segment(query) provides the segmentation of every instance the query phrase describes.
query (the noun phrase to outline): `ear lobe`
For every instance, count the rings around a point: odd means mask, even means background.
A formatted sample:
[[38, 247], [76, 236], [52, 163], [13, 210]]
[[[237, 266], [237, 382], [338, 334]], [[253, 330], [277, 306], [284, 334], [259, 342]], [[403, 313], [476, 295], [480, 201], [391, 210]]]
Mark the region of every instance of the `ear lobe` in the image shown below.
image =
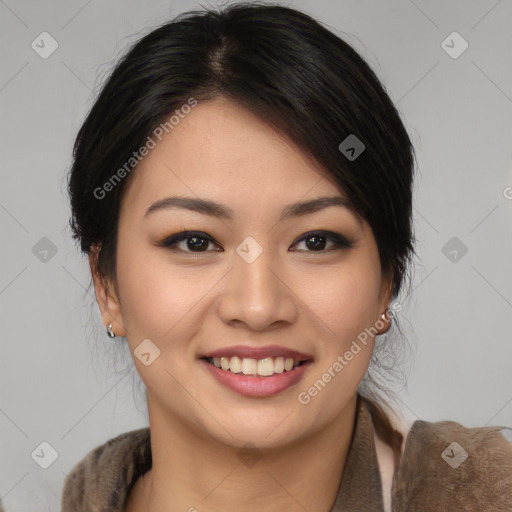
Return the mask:
[[392, 276], [383, 276], [381, 283], [381, 288], [380, 292], [379, 297], [381, 304], [382, 310], [387, 310], [392, 299], [393, 284], [393, 280]]
[[98, 245], [91, 246], [89, 257], [89, 264], [94, 285], [96, 300], [99, 307], [103, 323], [105, 327], [111, 323], [113, 324], [112, 331], [118, 336], [125, 336], [126, 334], [122, 317], [120, 302], [113, 286], [106, 279], [99, 275], [98, 268], [98, 259], [101, 249]]
[[[390, 304], [392, 299], [393, 280], [392, 277], [386, 276], [382, 280], [381, 288], [379, 296], [380, 307], [379, 320], [380, 322], [384, 321], [386, 326], [378, 334], [383, 334], [387, 332], [391, 325], [391, 321], [387, 313]], [[383, 320], [382, 315], [384, 312], [386, 320]]]

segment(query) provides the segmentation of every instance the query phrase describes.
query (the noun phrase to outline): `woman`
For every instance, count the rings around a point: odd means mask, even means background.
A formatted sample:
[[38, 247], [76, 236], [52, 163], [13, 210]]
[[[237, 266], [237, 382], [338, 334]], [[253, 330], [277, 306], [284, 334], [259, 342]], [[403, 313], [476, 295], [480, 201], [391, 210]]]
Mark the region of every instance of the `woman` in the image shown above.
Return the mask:
[[77, 136], [69, 182], [74, 236], [89, 259], [97, 300], [108, 336], [127, 340], [135, 367], [146, 387], [150, 427], [125, 433], [96, 448], [75, 466], [64, 483], [62, 511], [204, 511], [481, 510], [512, 510], [512, 448], [497, 427], [470, 429], [453, 422], [415, 422], [408, 431], [398, 426], [368, 371], [372, 361], [378, 365], [379, 346], [395, 320], [414, 249], [412, 223], [413, 147], [396, 109], [372, 70], [351, 47], [306, 14], [285, 7], [252, 3], [187, 13], [144, 36], [123, 58], [106, 83]]

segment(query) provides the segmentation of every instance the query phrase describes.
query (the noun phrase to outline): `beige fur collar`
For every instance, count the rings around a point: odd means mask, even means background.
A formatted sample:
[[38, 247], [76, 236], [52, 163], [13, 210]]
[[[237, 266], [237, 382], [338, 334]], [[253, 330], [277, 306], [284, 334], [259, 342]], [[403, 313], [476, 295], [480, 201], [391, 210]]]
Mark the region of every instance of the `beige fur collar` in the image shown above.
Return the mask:
[[[391, 450], [375, 436], [370, 414], [364, 403], [359, 401], [355, 430], [337, 497], [330, 512], [368, 511], [375, 512], [437, 512], [441, 511], [498, 512], [512, 511], [512, 443], [508, 442], [497, 427], [467, 428], [452, 421], [436, 422], [415, 421], [408, 432], [405, 431], [401, 463], [395, 473]], [[151, 468], [151, 451], [149, 427], [121, 434], [93, 450], [74, 466], [64, 484], [61, 512], [121, 512], [130, 490], [136, 479]]]

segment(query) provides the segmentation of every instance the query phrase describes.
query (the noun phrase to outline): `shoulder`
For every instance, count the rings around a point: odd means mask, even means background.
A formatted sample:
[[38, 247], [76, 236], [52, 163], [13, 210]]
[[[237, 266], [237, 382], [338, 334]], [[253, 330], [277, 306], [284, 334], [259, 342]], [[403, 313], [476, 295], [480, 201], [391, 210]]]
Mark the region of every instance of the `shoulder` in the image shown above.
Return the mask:
[[432, 422], [422, 421], [414, 421], [405, 439], [401, 462], [393, 480], [393, 504], [397, 511], [408, 510], [437, 511], [437, 510], [500, 511], [512, 510], [512, 444], [502, 433], [503, 427], [482, 427], [470, 428], [453, 421]]
[[65, 479], [61, 501], [62, 512], [84, 512], [92, 510], [103, 510], [103, 506], [110, 506], [109, 510], [120, 510], [126, 496], [136, 478], [149, 469], [151, 465], [150, 434], [149, 427], [123, 433], [105, 442], [88, 453], [85, 457], [75, 464]]

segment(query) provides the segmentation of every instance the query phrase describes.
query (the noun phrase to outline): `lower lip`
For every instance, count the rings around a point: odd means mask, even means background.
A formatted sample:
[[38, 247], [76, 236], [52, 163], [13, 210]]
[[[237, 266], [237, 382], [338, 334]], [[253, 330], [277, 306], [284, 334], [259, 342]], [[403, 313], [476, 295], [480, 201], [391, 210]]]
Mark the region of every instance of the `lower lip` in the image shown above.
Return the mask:
[[293, 370], [287, 371], [267, 377], [251, 376], [246, 376], [242, 374], [236, 374], [219, 368], [203, 359], [199, 360], [218, 382], [243, 395], [255, 397], [269, 397], [278, 394], [287, 389], [301, 380], [311, 363], [311, 361], [306, 362], [297, 367]]

